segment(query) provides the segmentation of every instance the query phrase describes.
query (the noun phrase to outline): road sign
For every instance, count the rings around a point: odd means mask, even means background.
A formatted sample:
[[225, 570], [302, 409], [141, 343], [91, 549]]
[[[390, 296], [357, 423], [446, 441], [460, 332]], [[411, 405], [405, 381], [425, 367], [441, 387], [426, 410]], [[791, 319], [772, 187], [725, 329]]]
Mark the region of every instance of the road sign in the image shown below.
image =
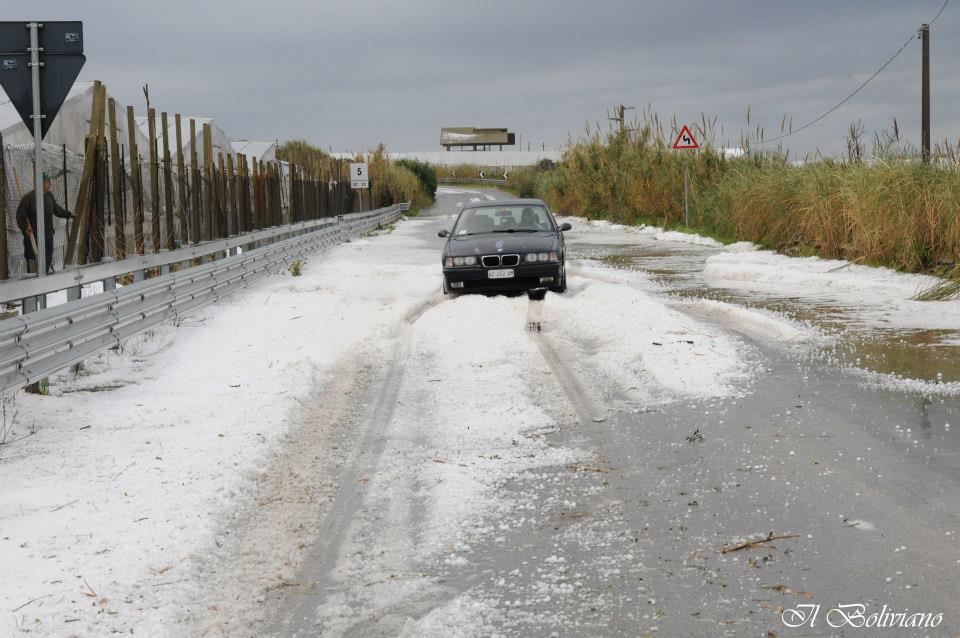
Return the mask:
[[691, 132], [688, 126], [684, 125], [674, 142], [672, 148], [677, 150], [686, 149], [699, 149], [700, 147]]
[[368, 172], [368, 164], [365, 162], [361, 163], [350, 163], [351, 187], [354, 189], [365, 189], [369, 187]]
[[508, 172], [505, 170], [502, 175], [504, 180], [508, 179]]
[[[85, 62], [83, 51], [82, 22], [44, 22], [37, 30], [40, 52], [38, 58], [41, 62], [39, 77], [40, 137], [44, 138]], [[33, 130], [33, 93], [32, 54], [30, 50], [31, 22], [0, 22], [0, 83], [29, 130]]]
[[484, 172], [485, 171], [481, 170], [479, 172], [479, 179], [484, 179]]
[[[687, 125], [684, 124], [673, 144], [672, 148], [676, 150], [693, 149], [699, 149], [700, 147]], [[684, 217], [685, 225], [689, 226], [689, 169], [688, 162], [684, 162]]]
[[[78, 54], [83, 53], [83, 34], [82, 21], [42, 21], [38, 32], [39, 42], [43, 55]], [[29, 22], [0, 22], [0, 53], [27, 53], [30, 46], [30, 37]]]

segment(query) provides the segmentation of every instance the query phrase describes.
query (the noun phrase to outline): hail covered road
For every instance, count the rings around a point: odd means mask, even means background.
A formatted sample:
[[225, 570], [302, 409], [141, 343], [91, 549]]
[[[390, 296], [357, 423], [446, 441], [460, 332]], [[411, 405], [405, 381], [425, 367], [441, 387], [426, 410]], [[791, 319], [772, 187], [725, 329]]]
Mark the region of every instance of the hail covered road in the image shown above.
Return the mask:
[[[942, 426], [956, 416], [957, 403], [864, 384], [827, 359], [805, 356], [789, 345], [789, 328], [771, 329], [760, 322], [745, 330], [735, 314], [720, 317], [670, 295], [643, 269], [614, 269], [584, 257], [609, 247], [609, 236], [570, 232], [571, 290], [540, 303], [521, 298], [443, 297], [439, 292], [437, 229], [449, 227], [458, 202], [503, 196], [495, 192], [447, 188], [432, 209], [364, 247], [363, 260], [385, 262], [403, 270], [399, 293], [422, 296], [399, 321], [343, 359], [313, 392], [258, 502], [285, 505], [259, 511], [236, 526], [231, 553], [215, 577], [210, 608], [226, 611], [210, 625], [228, 635], [250, 623], [269, 635], [761, 635], [790, 632], [781, 622], [781, 610], [812, 601], [827, 606], [849, 603], [946, 613], [943, 629], [960, 627], [955, 595], [960, 548], [957, 544], [958, 444]], [[231, 599], [243, 597], [245, 565], [271, 543], [281, 547], [292, 534], [300, 557], [247, 615], [229, 613]], [[730, 552], [723, 549], [771, 535], [784, 537]], [[530, 319], [542, 321], [542, 332], [528, 331]]]
[[[960, 302], [910, 302], [919, 278], [854, 265], [799, 259], [649, 228], [628, 228], [576, 219], [567, 235], [569, 292], [536, 302], [523, 297], [442, 296], [437, 235], [464, 201], [505, 197], [497, 192], [442, 187], [434, 207], [389, 229], [309, 257], [299, 278], [284, 273], [87, 363], [83, 373], [55, 379], [53, 397], [23, 397], [30, 421], [16, 426], [0, 454], [0, 557], [5, 569], [0, 588], [0, 633], [26, 630], [44, 635], [243, 636], [769, 636], [852, 634], [852, 628], [826, 626], [827, 608], [861, 604], [874, 611], [943, 613], [939, 626], [921, 631], [893, 628], [888, 635], [955, 635], [960, 628], [957, 608], [960, 421]], [[802, 605], [823, 606], [815, 627], [786, 628], [781, 614]]]

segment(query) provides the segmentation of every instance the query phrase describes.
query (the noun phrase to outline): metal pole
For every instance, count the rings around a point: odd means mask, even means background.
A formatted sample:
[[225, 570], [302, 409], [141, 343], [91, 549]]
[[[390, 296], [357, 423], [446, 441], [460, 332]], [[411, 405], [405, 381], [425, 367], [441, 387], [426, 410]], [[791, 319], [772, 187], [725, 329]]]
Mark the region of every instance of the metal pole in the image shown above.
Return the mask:
[[685, 162], [684, 183], [684, 198], [685, 220], [685, 226], [689, 227], [689, 204], [688, 200], [689, 182], [689, 168]]
[[922, 116], [921, 126], [922, 148], [922, 155], [924, 163], [929, 163], [931, 151], [930, 138], [930, 66], [929, 51], [930, 33], [929, 24], [922, 24], [920, 31], [922, 42], [922, 96], [921, 100]]
[[35, 168], [34, 174], [36, 205], [36, 226], [35, 230], [37, 243], [37, 273], [39, 278], [45, 276], [47, 271], [46, 262], [45, 220], [43, 194], [43, 185], [42, 140], [41, 125], [43, 116], [40, 107], [40, 65], [38, 29], [41, 25], [36, 22], [29, 23], [32, 82], [33, 122]]

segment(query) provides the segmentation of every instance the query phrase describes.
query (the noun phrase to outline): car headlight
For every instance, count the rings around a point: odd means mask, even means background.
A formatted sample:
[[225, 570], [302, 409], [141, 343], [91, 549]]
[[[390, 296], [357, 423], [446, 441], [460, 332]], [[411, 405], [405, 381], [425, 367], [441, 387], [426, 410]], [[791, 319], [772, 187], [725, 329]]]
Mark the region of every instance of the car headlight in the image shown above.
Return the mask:
[[453, 260], [453, 265], [456, 266], [461, 266], [465, 263], [463, 257], [454, 257]]
[[529, 263], [533, 263], [539, 261], [539, 253], [530, 253], [526, 255], [526, 261]]
[[448, 266], [472, 266], [476, 264], [477, 260], [475, 256], [465, 256], [459, 257], [448, 258]]
[[552, 252], [549, 253], [544, 252], [540, 253], [530, 253], [526, 255], [526, 261], [529, 263], [555, 261], [557, 260], [556, 253]]
[[467, 256], [463, 258], [464, 261], [464, 265], [469, 266], [471, 266], [476, 265], [477, 261], [476, 257], [474, 256]]

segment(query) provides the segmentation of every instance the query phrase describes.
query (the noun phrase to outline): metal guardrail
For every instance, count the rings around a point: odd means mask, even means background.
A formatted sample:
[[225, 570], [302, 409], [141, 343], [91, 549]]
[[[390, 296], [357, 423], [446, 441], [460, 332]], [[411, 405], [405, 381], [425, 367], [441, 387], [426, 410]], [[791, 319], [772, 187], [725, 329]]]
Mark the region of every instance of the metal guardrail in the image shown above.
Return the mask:
[[[202, 305], [213, 302], [278, 270], [297, 257], [344, 241], [395, 220], [410, 205], [400, 204], [383, 209], [301, 224], [299, 234], [205, 264], [158, 276], [53, 307], [0, 321], [0, 391], [6, 392], [26, 386], [108, 348], [119, 345], [121, 341], [150, 327]], [[218, 244], [238, 242], [237, 246], [249, 246], [259, 234], [289, 235], [293, 232], [290, 225], [191, 248], [206, 254], [230, 249]], [[95, 268], [105, 268], [118, 274], [130, 273], [123, 261], [75, 270], [71, 276], [79, 277], [82, 270], [85, 282], [104, 278], [104, 272], [97, 271], [93, 276], [87, 274]], [[139, 257], [144, 260], [159, 258], [167, 265], [189, 259], [181, 250]], [[47, 282], [44, 293], [65, 288], [56, 282]], [[61, 273], [35, 281], [40, 282], [71, 274]], [[68, 285], [75, 286], [78, 279], [71, 279]], [[12, 282], [4, 285], [18, 285], [25, 282]]]
[[341, 219], [346, 222], [378, 214], [387, 209], [376, 210], [278, 226], [228, 238], [194, 244], [178, 249], [151, 254], [135, 255], [123, 260], [90, 265], [70, 266], [54, 274], [43, 277], [32, 277], [0, 283], [0, 304], [67, 289], [128, 274], [134, 274], [136, 279], [142, 278], [143, 271], [156, 268], [162, 268], [181, 263], [188, 267], [191, 260], [237, 252], [236, 248], [261, 245], [305, 233], [313, 232], [326, 226], [339, 223]]

